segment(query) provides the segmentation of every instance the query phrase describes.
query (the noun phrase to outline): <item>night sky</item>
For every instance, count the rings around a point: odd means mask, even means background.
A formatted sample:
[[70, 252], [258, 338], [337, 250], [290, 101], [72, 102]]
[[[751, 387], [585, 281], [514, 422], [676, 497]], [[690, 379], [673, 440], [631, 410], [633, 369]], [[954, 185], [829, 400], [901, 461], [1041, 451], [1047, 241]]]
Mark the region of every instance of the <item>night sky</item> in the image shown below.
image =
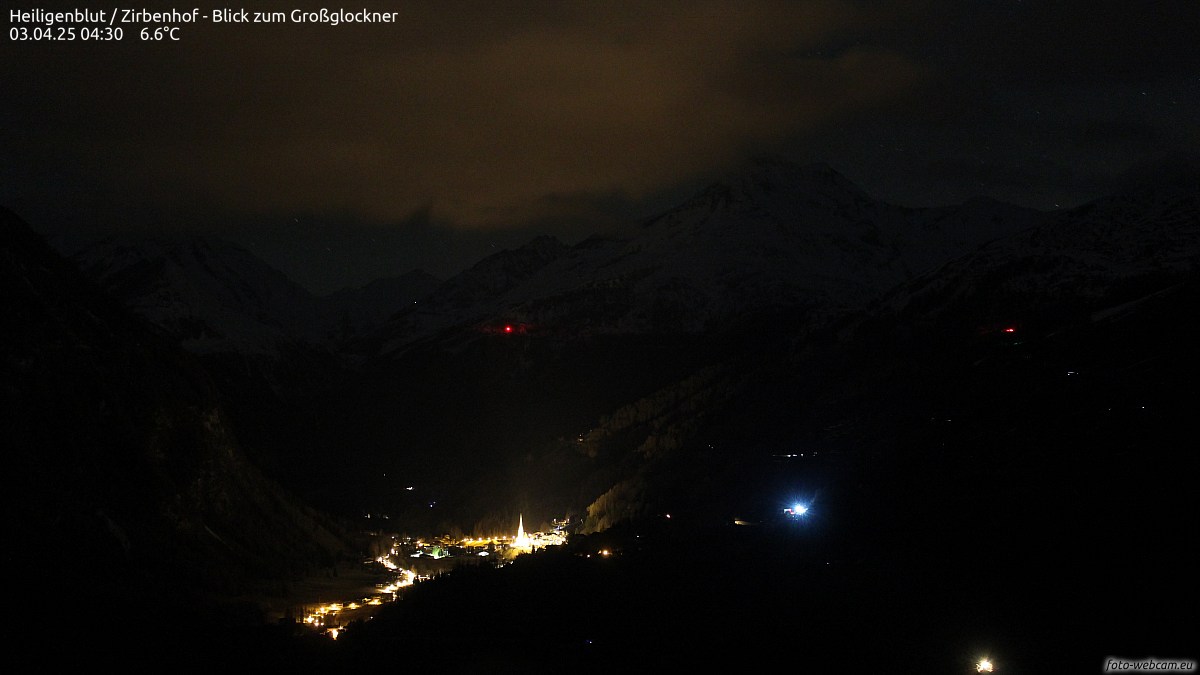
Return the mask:
[[[571, 243], [592, 232], [625, 227], [672, 204], [751, 157], [770, 153], [803, 163], [825, 161], [877, 197], [913, 206], [954, 203], [979, 194], [1038, 208], [1071, 207], [1106, 192], [1127, 170], [1171, 153], [1200, 153], [1200, 9], [1195, 2], [961, 0], [670, 2], [446, 2], [360, 0], [344, 8], [399, 12], [396, 23], [368, 25], [183, 25], [177, 42], [142, 42], [131, 24], [122, 42], [14, 42], [9, 8], [70, 9], [95, 2], [22, 2], [5, 5], [0, 53], [0, 201], [48, 236], [93, 232], [212, 234], [243, 244], [317, 293], [420, 267], [445, 277], [498, 248], [515, 246], [537, 233], [551, 233]], [[300, 1], [197, 5], [203, 14], [220, 7], [284, 10], [323, 4]], [[156, 1], [139, 4], [157, 10], [193, 8]]]

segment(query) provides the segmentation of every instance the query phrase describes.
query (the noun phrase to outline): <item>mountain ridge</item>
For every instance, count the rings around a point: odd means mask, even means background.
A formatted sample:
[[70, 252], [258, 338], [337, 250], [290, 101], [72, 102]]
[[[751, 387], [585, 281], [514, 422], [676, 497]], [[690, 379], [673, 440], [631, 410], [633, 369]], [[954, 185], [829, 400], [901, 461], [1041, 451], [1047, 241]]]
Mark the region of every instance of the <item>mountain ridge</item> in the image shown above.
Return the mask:
[[370, 342], [383, 352], [394, 352], [456, 324], [486, 331], [513, 322], [536, 330], [573, 333], [696, 332], [755, 311], [788, 306], [856, 307], [925, 269], [941, 264], [987, 240], [1034, 225], [1041, 213], [989, 201], [938, 209], [908, 209], [873, 200], [828, 165], [804, 167], [773, 160], [724, 183], [715, 183], [679, 206], [644, 222], [633, 234], [589, 238], [543, 261], [539, 267], [496, 285], [504, 290], [451, 304], [436, 291], [418, 311], [427, 317], [426, 323], [391, 321]]
[[[6, 302], [4, 338], [0, 342], [4, 402], [0, 422], [9, 452], [6, 527], [17, 530], [5, 561], [22, 582], [17, 597], [29, 601], [27, 622], [40, 612], [69, 612], [95, 636], [106, 635], [141, 613], [179, 612], [178, 626], [192, 625], [189, 614], [202, 610], [235, 615], [248, 610], [241, 598], [260, 592], [268, 578], [275, 584], [333, 563], [351, 550], [339, 524], [306, 506], [266, 476], [243, 453], [219, 391], [195, 357], [179, 349], [167, 335], [130, 313], [42, 240], [12, 212], [0, 208], [0, 282]], [[175, 624], [145, 627], [150, 634], [171, 633]], [[61, 625], [64, 635], [76, 626]]]

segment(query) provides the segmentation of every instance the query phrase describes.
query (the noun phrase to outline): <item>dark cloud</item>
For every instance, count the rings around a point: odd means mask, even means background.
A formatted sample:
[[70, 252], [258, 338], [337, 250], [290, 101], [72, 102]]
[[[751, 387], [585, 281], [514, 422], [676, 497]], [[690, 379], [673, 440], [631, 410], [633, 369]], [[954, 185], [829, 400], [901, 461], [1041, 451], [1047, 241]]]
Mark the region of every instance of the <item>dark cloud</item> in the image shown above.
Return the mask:
[[209, 201], [233, 210], [272, 212], [291, 209], [352, 210], [373, 221], [394, 221], [429, 206], [439, 219], [470, 226], [512, 225], [542, 216], [546, 195], [624, 192], [635, 199], [737, 159], [745, 150], [813, 129], [839, 114], [893, 95], [921, 76], [921, 69], [902, 55], [867, 46], [826, 57], [797, 56], [849, 30], [862, 12], [847, 3], [736, 3], [619, 4], [555, 3], [520, 11], [406, 3], [396, 27], [209, 26], [192, 29], [181, 44], [123, 47], [96, 60], [91, 53], [51, 60], [42, 50], [19, 66], [42, 74], [20, 88], [38, 146], [51, 138], [58, 152], [78, 154], [77, 160], [115, 190], [149, 190], [152, 197]]
[[759, 153], [783, 153], [801, 161], [829, 161], [879, 196], [914, 205], [987, 194], [1041, 206], [1089, 197], [1091, 187], [1151, 154], [1198, 145], [1197, 13], [1190, 3], [916, 1], [566, 2], [481, 3], [372, 0], [365, 7], [401, 13], [392, 25], [187, 26], [179, 43], [3, 43], [0, 79], [8, 102], [0, 113], [0, 158], [5, 164], [0, 199], [75, 222], [91, 216], [146, 227], [203, 227], [216, 220], [233, 229], [304, 214], [359, 228], [412, 228], [423, 212], [433, 227], [497, 230], [541, 226], [565, 234], [609, 225]]

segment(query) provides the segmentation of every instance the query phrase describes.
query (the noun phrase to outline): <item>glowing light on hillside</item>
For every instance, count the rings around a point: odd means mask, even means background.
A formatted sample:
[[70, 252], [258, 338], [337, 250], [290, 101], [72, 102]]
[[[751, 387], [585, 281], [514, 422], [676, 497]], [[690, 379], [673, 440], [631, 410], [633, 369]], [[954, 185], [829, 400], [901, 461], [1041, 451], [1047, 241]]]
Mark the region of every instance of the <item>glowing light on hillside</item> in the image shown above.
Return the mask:
[[805, 504], [797, 503], [789, 507], [784, 509], [784, 513], [790, 517], [797, 518], [804, 516], [808, 513], [809, 509]]
[[983, 658], [976, 664], [976, 668], [977, 672], [986, 672], [988, 673], [993, 672], [994, 668], [993, 663], [987, 658]]

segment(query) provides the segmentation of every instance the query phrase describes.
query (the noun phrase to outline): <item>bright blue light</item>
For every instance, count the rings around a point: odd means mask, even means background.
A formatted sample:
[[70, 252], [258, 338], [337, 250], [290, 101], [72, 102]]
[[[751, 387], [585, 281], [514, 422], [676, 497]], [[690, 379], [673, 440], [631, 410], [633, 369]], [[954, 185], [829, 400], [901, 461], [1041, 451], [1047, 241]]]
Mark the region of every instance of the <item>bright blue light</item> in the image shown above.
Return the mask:
[[808, 509], [806, 505], [799, 503], [795, 503], [792, 507], [784, 509], [784, 513], [790, 517], [795, 518], [803, 516], [807, 513]]

